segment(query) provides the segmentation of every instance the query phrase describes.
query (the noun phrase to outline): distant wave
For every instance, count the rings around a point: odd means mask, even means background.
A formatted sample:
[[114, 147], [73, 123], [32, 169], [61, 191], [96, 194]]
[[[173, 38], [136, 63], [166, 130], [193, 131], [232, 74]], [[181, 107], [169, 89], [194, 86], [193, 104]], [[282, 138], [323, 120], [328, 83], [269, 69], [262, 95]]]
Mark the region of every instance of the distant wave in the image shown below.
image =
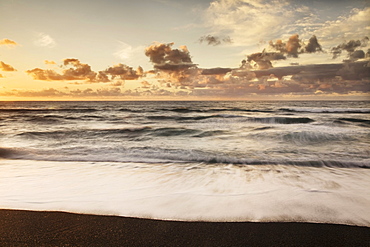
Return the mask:
[[0, 109], [0, 113], [1, 112], [7, 113], [5, 112], [14, 113], [26, 113], [30, 112], [32, 113], [36, 112], [38, 113], [57, 112], [64, 112], [83, 113], [94, 112], [98, 111], [97, 109], [87, 108], [2, 108], [4, 109]]
[[[183, 114], [192, 113], [203, 113], [234, 112], [257, 113], [277, 113], [281, 112], [298, 113], [354, 113], [363, 114], [370, 113], [370, 108], [327, 108], [293, 107], [286, 108], [286, 107], [274, 109], [269, 108], [261, 109], [252, 109], [232, 107], [212, 108], [206, 108], [208, 107], [200, 108], [181, 107], [173, 108], [153, 108], [147, 109], [131, 108], [116, 108], [112, 110], [120, 112], [145, 113], [156, 112], [166, 112], [185, 113]], [[54, 112], [69, 113], [80, 113], [99, 112], [113, 109], [100, 108], [32, 108], [24, 108], [1, 108], [0, 112], [7, 113], [50, 113]]]
[[268, 117], [258, 118], [248, 117], [240, 115], [224, 114], [218, 114], [216, 115], [207, 115], [191, 116], [187, 117], [183, 116], [177, 116], [159, 115], [147, 116], [148, 119], [153, 120], [166, 120], [189, 121], [194, 121], [210, 119], [225, 119], [238, 118], [239, 120], [237, 121], [254, 122], [273, 124], [296, 124], [309, 123], [314, 122], [314, 120], [310, 118], [304, 117]]
[[363, 114], [370, 113], [370, 109], [368, 108], [280, 108], [279, 111], [286, 112], [292, 112], [303, 113], [307, 112], [312, 113], [356, 113]]
[[229, 107], [222, 108], [218, 108], [198, 109], [194, 109], [183, 107], [179, 107], [181, 108], [162, 108], [158, 110], [163, 111], [170, 111], [180, 113], [202, 113], [221, 112], [257, 112], [266, 113], [275, 112], [274, 110], [262, 109], [253, 109], [233, 108], [227, 108]]

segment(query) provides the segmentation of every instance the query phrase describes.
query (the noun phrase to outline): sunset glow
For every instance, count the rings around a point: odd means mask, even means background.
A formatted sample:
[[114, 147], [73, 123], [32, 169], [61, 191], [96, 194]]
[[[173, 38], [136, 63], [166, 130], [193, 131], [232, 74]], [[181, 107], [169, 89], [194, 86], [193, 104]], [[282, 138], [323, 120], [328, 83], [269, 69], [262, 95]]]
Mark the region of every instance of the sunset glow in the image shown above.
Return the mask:
[[0, 14], [2, 21], [0, 40], [0, 100], [199, 100], [340, 100], [369, 100], [370, 82], [370, 3], [364, 0], [346, 1], [309, 1], [221, 0], [181, 1], [159, 0], [125, 1], [46, 1], [6, 0], [0, 2]]

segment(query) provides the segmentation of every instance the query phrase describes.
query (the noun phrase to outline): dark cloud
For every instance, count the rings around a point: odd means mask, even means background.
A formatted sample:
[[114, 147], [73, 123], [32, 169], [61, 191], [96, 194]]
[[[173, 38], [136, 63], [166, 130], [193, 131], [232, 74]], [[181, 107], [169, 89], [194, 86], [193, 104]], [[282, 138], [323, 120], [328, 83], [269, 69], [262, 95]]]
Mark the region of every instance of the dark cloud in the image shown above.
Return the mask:
[[[269, 46], [261, 52], [251, 54], [247, 56], [247, 61], [250, 65], [252, 61], [256, 64], [250, 68], [263, 69], [267, 69], [272, 68], [272, 61], [277, 60], [283, 60], [289, 57], [298, 58], [299, 54], [306, 53], [312, 53], [322, 51], [321, 45], [319, 43], [316, 36], [314, 35], [309, 39], [308, 44], [304, 46], [304, 42], [299, 39], [299, 34], [293, 34], [285, 43], [281, 39], [274, 41], [276, 42], [270, 41]], [[241, 67], [249, 67], [245, 62]], [[265, 51], [269, 49], [269, 52]]]
[[133, 68], [123, 64], [117, 64], [105, 70], [104, 73], [107, 75], [111, 75], [111, 78], [114, 79], [117, 77], [118, 77], [122, 80], [133, 80], [137, 79], [142, 75], [143, 71], [141, 67], [139, 67], [137, 71], [133, 70]]
[[0, 61], [0, 70], [5, 71], [16, 71], [13, 67], [8, 64], [4, 63], [5, 62]]
[[63, 76], [64, 80], [85, 80], [94, 81], [96, 77], [97, 73], [91, 70], [91, 65], [81, 63], [78, 59], [71, 58], [73, 59], [65, 59], [63, 62], [64, 66], [70, 66], [72, 67], [65, 70], [64, 69]]
[[230, 68], [212, 68], [210, 69], [202, 69], [202, 70], [201, 74], [204, 75], [215, 75], [222, 74], [222, 75], [232, 71], [232, 69]]
[[322, 51], [322, 48], [318, 41], [316, 36], [314, 34], [309, 40], [308, 44], [305, 47], [305, 52], [309, 53], [313, 53], [317, 52]]
[[[269, 42], [269, 48], [270, 48], [283, 54], [292, 57], [298, 57], [299, 54], [306, 53], [313, 53], [322, 51], [322, 48], [318, 41], [317, 37], [314, 35], [310, 38], [307, 45], [306, 44], [305, 46], [303, 41], [299, 39], [299, 35], [298, 34], [294, 34], [289, 38], [287, 42], [283, 42], [282, 40], [277, 40], [275, 43], [272, 41]], [[304, 48], [300, 47], [304, 46]]]
[[369, 37], [365, 37], [361, 40], [351, 40], [348, 42], [343, 43], [331, 49], [331, 53], [333, 54], [333, 59], [334, 59], [341, 55], [342, 51], [347, 51], [349, 57], [352, 57], [352, 55], [356, 50], [357, 48], [362, 47], [366, 47], [369, 41]]
[[149, 57], [154, 67], [158, 72], [160, 77], [164, 79], [164, 81], [168, 80], [172, 82], [176, 82], [176, 86], [180, 86], [184, 84], [188, 85], [192, 80], [199, 72], [197, 68], [196, 69], [197, 65], [193, 63], [190, 54], [186, 46], [180, 46], [179, 49], [172, 49], [173, 43], [163, 44], [165, 43], [155, 43], [145, 49], [145, 55]]
[[338, 80], [338, 76], [344, 80], [355, 80], [370, 79], [369, 61], [363, 61], [361, 62], [353, 62], [338, 64], [320, 64], [312, 65], [292, 66], [272, 68], [265, 70], [253, 70], [257, 78], [273, 75], [278, 78], [281, 79], [286, 76], [292, 76], [293, 79], [301, 82], [306, 81], [311, 82], [317, 80]]
[[240, 97], [254, 94], [263, 95], [271, 95], [288, 94], [299, 95], [334, 94], [348, 95], [354, 92], [364, 94], [370, 93], [370, 65], [369, 61], [357, 61], [338, 64], [323, 64], [292, 66], [280, 67], [265, 69], [256, 69], [252, 70], [243, 68], [230, 70], [218, 68], [203, 70], [202, 76], [206, 76], [202, 80], [198, 77], [198, 84], [194, 84], [191, 95], [196, 96], [204, 96], [208, 95], [228, 97]]
[[[265, 52], [265, 49], [263, 52], [255, 53], [248, 55], [247, 56], [247, 62], [251, 63], [253, 60], [257, 65], [256, 67], [259, 69], [267, 69], [272, 68], [272, 64], [271, 61], [274, 60], [281, 60], [286, 59], [286, 55], [285, 57], [284, 53], [278, 52]], [[245, 64], [246, 63], [242, 61], [242, 63], [244, 63]]]
[[230, 37], [228, 36], [224, 37], [220, 37], [211, 35], [205, 35], [207, 36], [202, 36], [199, 40], [200, 43], [206, 43], [206, 44], [215, 46], [220, 45], [223, 43], [232, 43], [232, 41]]
[[[341, 76], [343, 79], [348, 80], [363, 80], [370, 79], [370, 62], [368, 61], [360, 61], [362, 62], [356, 61], [358, 62], [348, 62], [344, 63], [342, 67], [337, 73], [337, 75]], [[370, 83], [369, 86], [370, 88]]]
[[172, 45], [175, 43], [170, 43], [166, 44], [162, 43], [155, 43], [145, 49], [145, 55], [149, 57], [151, 62], [153, 63], [155, 69], [164, 70], [174, 71], [187, 69], [192, 67], [196, 67], [196, 65], [192, 63], [191, 57], [189, 52], [186, 46], [182, 46], [178, 49], [172, 49]]
[[354, 51], [354, 52], [350, 54], [350, 59], [355, 60], [365, 58], [365, 52], [362, 50], [358, 50]]

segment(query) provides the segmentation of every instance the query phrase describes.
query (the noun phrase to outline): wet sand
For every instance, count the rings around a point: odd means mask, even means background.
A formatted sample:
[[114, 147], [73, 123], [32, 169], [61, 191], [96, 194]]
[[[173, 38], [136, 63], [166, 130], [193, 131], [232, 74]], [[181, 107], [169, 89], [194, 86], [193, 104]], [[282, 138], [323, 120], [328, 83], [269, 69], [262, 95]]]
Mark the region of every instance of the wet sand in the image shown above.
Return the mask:
[[0, 214], [0, 246], [370, 246], [370, 227], [363, 227], [343, 225], [307, 223], [286, 223], [282, 222], [266, 223], [240, 222], [188, 222], [168, 221], [111, 216], [103, 216], [55, 212], [12, 210], [1, 209]]

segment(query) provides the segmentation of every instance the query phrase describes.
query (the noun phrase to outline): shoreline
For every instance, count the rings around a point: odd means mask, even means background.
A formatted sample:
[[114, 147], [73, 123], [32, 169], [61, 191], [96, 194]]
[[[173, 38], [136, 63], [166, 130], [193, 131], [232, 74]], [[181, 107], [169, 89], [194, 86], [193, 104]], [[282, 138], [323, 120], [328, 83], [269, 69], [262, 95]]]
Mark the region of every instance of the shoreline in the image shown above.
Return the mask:
[[106, 216], [50, 211], [36, 211], [5, 209], [0, 209], [0, 246], [146, 246], [253, 246], [370, 246], [370, 227], [316, 223], [290, 222], [193, 222], [171, 221], [114, 216]]

